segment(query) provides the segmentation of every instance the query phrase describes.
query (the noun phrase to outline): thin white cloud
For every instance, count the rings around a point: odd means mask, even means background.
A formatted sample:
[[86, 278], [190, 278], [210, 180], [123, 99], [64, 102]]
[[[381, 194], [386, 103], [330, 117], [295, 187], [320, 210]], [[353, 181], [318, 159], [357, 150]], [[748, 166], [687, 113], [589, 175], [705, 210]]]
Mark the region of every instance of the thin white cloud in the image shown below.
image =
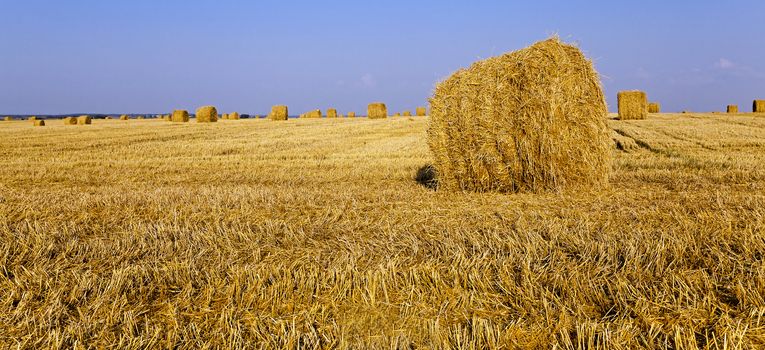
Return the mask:
[[731, 61], [725, 58], [721, 58], [713, 65], [717, 68], [722, 69], [730, 69], [735, 67], [736, 65]]
[[365, 74], [361, 77], [361, 82], [363, 86], [370, 88], [375, 87], [377, 83], [373, 76], [369, 73]]

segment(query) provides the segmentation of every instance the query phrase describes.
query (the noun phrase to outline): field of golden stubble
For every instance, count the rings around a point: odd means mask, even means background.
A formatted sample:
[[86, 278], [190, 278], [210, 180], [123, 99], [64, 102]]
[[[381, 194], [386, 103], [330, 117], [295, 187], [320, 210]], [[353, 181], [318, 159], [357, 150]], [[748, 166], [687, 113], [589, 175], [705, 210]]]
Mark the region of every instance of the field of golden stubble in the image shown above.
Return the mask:
[[155, 120], [96, 120], [90, 126], [64, 126], [59, 120], [34, 129], [29, 122], [0, 122], [0, 348], [434, 348], [675, 348], [762, 348], [765, 344], [765, 118], [748, 115], [662, 114], [639, 121], [609, 121], [622, 150], [616, 148], [609, 190], [553, 194], [442, 193], [416, 182], [416, 173], [431, 160], [425, 141], [427, 118], [223, 121], [212, 124], [177, 124]]

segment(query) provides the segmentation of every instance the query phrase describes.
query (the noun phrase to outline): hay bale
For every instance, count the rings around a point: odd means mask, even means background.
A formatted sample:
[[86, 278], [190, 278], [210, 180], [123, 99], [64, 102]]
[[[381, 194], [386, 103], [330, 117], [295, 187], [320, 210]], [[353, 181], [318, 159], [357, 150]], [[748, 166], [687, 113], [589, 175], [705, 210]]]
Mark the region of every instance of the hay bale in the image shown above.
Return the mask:
[[189, 120], [189, 116], [188, 111], [184, 110], [175, 110], [172, 112], [171, 121], [174, 122], [188, 122]]
[[88, 115], [84, 115], [77, 117], [77, 124], [80, 125], [87, 125], [92, 124], [92, 118]]
[[355, 112], [348, 112], [347, 117], [348, 118], [355, 118], [356, 116]]
[[216, 107], [212, 106], [202, 106], [197, 109], [195, 113], [196, 117], [196, 121], [199, 123], [203, 123], [218, 122], [218, 113]]
[[648, 104], [648, 113], [660, 113], [660, 104], [658, 103], [652, 102]]
[[7, 117], [4, 117], [4, 121], [12, 121], [13, 119], [13, 118], [9, 116], [5, 116]]
[[415, 112], [416, 116], [426, 116], [426, 114], [427, 112], [425, 107], [417, 107]]
[[646, 119], [648, 111], [648, 106], [646, 93], [638, 90], [631, 91], [622, 91], [618, 92], [618, 119], [625, 120]]
[[45, 126], [45, 122], [46, 121], [42, 120], [35, 119], [31, 121], [33, 121], [33, 125], [36, 126]]
[[228, 114], [224, 113], [223, 115], [222, 113], [222, 118], [223, 120], [227, 120], [229, 119]]
[[370, 119], [380, 119], [387, 118], [387, 108], [385, 104], [380, 102], [376, 102], [368, 104], [367, 117]]
[[65, 117], [63, 120], [64, 125], [77, 125], [78, 123], [78, 122], [77, 118], [73, 117]]
[[607, 108], [599, 77], [592, 64], [577, 47], [560, 42], [557, 36], [517, 51], [474, 63], [470, 68], [460, 70], [444, 81], [438, 84], [431, 99], [431, 118], [428, 131], [428, 144], [433, 154], [439, 188], [450, 190], [518, 192], [558, 191], [567, 188], [604, 187], [608, 181], [612, 145], [607, 124]]
[[753, 103], [753, 112], [756, 113], [765, 113], [765, 100], [754, 100]]
[[313, 110], [305, 113], [303, 114], [302, 115], [303, 118], [322, 118], [322, 114], [321, 110], [317, 109], [318, 110]]
[[127, 115], [121, 115], [119, 119], [122, 120], [129, 120], [129, 116]]
[[411, 111], [407, 110], [406, 109], [403, 113], [403, 116], [407, 116], [408, 117], [412, 116], [412, 115]]
[[276, 120], [281, 121], [288, 120], [288, 107], [285, 105], [276, 105], [272, 106], [271, 111], [268, 117], [271, 120]]
[[140, 115], [135, 118], [137, 119], [142, 119], [146, 118], [142, 115]]
[[35, 116], [31, 116], [27, 119], [30, 121], [34, 121], [37, 120], [37, 117]]
[[327, 110], [327, 118], [337, 118], [338, 116], [337, 110], [333, 108], [331, 108]]
[[739, 112], [738, 107], [737, 105], [728, 105], [726, 111], [728, 113], [737, 113]]
[[240, 114], [238, 112], [235, 112], [228, 114], [228, 119], [231, 120], [239, 120], [240, 118]]

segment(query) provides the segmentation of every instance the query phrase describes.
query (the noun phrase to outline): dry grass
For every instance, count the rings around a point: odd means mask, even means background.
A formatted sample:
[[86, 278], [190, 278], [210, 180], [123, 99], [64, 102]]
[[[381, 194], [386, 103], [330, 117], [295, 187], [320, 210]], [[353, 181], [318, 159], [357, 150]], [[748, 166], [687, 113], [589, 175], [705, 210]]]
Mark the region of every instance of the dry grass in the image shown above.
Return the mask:
[[382, 119], [387, 118], [387, 108], [385, 104], [381, 102], [376, 102], [368, 104], [367, 117], [370, 119]]
[[428, 143], [434, 155], [434, 168], [438, 174], [440, 187], [449, 190], [520, 192], [557, 191], [567, 187], [578, 186], [585, 188], [599, 187], [606, 184], [610, 166], [610, 139], [606, 124], [607, 109], [599, 78], [591, 63], [578, 48], [562, 43], [555, 37], [517, 51], [474, 63], [469, 68], [460, 70], [436, 86], [431, 102], [431, 123], [428, 132]]
[[739, 115], [666, 114], [639, 121], [609, 121], [611, 128], [640, 147], [629, 152], [613, 150], [614, 163], [609, 189], [544, 195], [436, 192], [414, 182], [415, 174], [433, 161], [424, 139], [428, 118], [380, 120], [292, 120], [289, 124], [247, 119], [235, 124], [171, 124], [154, 120], [102, 121], [89, 128], [67, 128], [60, 123], [32, 131], [29, 121], [0, 124], [0, 302], [0, 348], [42, 349], [49, 348], [449, 348], [482, 349], [519, 348], [567, 349], [704, 348], [755, 349], [765, 345], [765, 119]]
[[618, 118], [622, 120], [627, 120], [646, 119], [648, 112], [648, 107], [647, 96], [645, 92], [636, 90], [634, 91], [621, 91], [617, 93], [618, 113]]

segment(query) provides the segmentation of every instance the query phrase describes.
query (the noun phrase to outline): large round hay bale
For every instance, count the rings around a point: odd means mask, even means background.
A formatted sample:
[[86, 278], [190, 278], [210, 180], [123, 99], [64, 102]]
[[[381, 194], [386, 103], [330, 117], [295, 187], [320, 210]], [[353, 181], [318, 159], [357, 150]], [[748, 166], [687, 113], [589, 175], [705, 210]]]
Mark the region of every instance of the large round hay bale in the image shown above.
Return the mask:
[[333, 108], [331, 108], [327, 110], [327, 118], [337, 118], [338, 116], [337, 110]]
[[566, 188], [603, 186], [607, 183], [610, 166], [611, 142], [606, 122], [607, 109], [599, 77], [592, 64], [576, 46], [561, 43], [558, 38], [551, 38], [524, 49], [474, 63], [470, 68], [460, 70], [444, 81], [438, 84], [431, 99], [431, 118], [428, 131], [428, 144], [433, 154], [439, 188], [450, 190], [518, 192], [558, 191]]
[[417, 107], [415, 112], [416, 116], [426, 116], [426, 108], [424, 107]]
[[64, 125], [77, 125], [78, 123], [78, 122], [77, 118], [73, 117], [65, 117], [63, 120]]
[[285, 105], [273, 105], [270, 113], [267, 117], [271, 120], [281, 120], [283, 121], [288, 119], [288, 107]]
[[756, 113], [765, 113], [765, 100], [754, 100], [753, 103], [753, 112]]
[[618, 92], [617, 98], [618, 106], [618, 116], [620, 120], [625, 120], [646, 119], [648, 112], [648, 105], [646, 92], [633, 90], [631, 91], [624, 91]]
[[129, 116], [127, 115], [121, 115], [119, 119], [124, 121], [125, 120], [129, 120]]
[[737, 105], [728, 105], [726, 111], [728, 113], [737, 113], [739, 112], [738, 107]]
[[33, 126], [45, 126], [45, 121], [43, 120], [34, 119], [33, 122]]
[[4, 117], [4, 121], [12, 121], [13, 119], [13, 118], [9, 116], [5, 116], [7, 117]]
[[231, 120], [239, 120], [240, 118], [240, 114], [238, 112], [235, 112], [228, 114], [228, 119]]
[[367, 117], [370, 119], [380, 119], [387, 118], [387, 108], [385, 104], [380, 102], [376, 102], [368, 104]]
[[403, 113], [403, 116], [412, 116], [412, 115], [411, 111], [407, 110], [406, 109]]
[[196, 121], [199, 123], [203, 123], [218, 122], [218, 113], [216, 107], [212, 106], [202, 106], [197, 109], [195, 114], [196, 116]]
[[88, 115], [84, 115], [77, 117], [77, 124], [80, 125], [87, 125], [92, 124], [92, 118]]
[[189, 120], [189, 116], [188, 111], [184, 110], [174, 110], [171, 116], [171, 121], [174, 122], [188, 122]]
[[652, 102], [648, 104], [648, 113], [660, 113], [661, 107], [660, 109], [660, 104], [655, 102]]
[[355, 112], [348, 112], [347, 117], [350, 118], [355, 118], [356, 116]]

